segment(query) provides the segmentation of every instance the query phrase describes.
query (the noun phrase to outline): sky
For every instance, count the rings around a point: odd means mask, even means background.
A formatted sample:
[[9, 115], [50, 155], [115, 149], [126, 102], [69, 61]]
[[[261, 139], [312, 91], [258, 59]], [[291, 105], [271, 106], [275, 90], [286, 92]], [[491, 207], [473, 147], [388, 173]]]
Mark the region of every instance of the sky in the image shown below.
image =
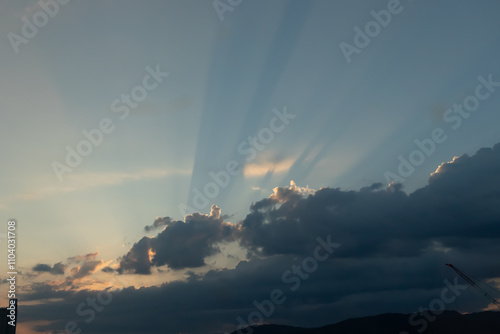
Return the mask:
[[[0, 87], [2, 91], [0, 133], [1, 168], [0, 215], [5, 227], [0, 232], [2, 286], [1, 302], [7, 306], [7, 221], [16, 220], [16, 284], [22, 333], [219, 333], [232, 331], [245, 322], [319, 326], [354, 317], [390, 312], [414, 312], [438, 297], [446, 279], [453, 283], [457, 276], [444, 263], [453, 263], [489, 283], [500, 282], [499, 250], [500, 120], [499, 3], [493, 0], [465, 1], [360, 0], [356, 1], [132, 0], [0, 0]], [[474, 312], [492, 308], [482, 297], [467, 290], [446, 308]], [[311, 271], [298, 272], [299, 265]]]

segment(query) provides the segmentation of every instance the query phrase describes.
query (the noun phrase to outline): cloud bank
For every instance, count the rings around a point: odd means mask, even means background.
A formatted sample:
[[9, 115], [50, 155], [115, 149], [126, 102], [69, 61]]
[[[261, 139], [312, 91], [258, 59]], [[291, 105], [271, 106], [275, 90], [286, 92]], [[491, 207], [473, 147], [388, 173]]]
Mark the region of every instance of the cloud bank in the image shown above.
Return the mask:
[[[453, 280], [455, 276], [444, 264], [453, 263], [485, 281], [500, 277], [500, 184], [500, 144], [491, 148], [483, 148], [473, 156], [464, 155], [441, 165], [430, 177], [427, 185], [410, 194], [403, 192], [399, 184], [385, 188], [378, 183], [356, 191], [325, 187], [316, 191], [293, 184], [285, 188], [275, 188], [272, 195], [250, 205], [249, 212], [243, 221], [236, 223], [225, 222], [218, 207], [213, 205], [209, 215], [198, 213], [186, 216], [184, 221], [155, 222], [153, 228], [165, 227], [155, 236], [141, 238], [120, 260], [117, 274], [107, 270], [108, 275], [155, 275], [154, 268], [186, 269], [203, 267], [207, 257], [220, 253], [222, 244], [234, 242], [247, 251], [247, 258], [232, 269], [222, 268], [211, 270], [204, 274], [187, 273], [186, 279], [170, 282], [157, 287], [127, 288], [115, 293], [113, 300], [91, 323], [86, 323], [73, 311], [80, 301], [95, 294], [95, 291], [66, 291], [63, 300], [47, 302], [41, 305], [24, 306], [23, 316], [30, 320], [49, 320], [50, 324], [38, 326], [39, 330], [61, 329], [68, 320], [76, 321], [89, 333], [206, 333], [236, 329], [238, 316], [244, 319], [255, 309], [255, 303], [267, 299], [272, 289], [281, 288], [286, 299], [265, 321], [306, 326], [318, 326], [351, 317], [377, 314], [384, 312], [414, 312], [439, 295], [445, 278]], [[282, 279], [283, 273], [313, 254], [318, 237], [328, 237], [341, 245], [330, 258], [319, 265], [317, 271], [300, 280], [300, 286], [295, 290]], [[488, 301], [469, 291], [464, 293], [456, 303], [448, 306], [464, 311], [478, 311], [488, 306]], [[38, 297], [61, 294], [38, 286]], [[38, 271], [52, 272], [55, 268], [49, 265], [38, 267]], [[123, 314], [135, 315], [124, 318]]]

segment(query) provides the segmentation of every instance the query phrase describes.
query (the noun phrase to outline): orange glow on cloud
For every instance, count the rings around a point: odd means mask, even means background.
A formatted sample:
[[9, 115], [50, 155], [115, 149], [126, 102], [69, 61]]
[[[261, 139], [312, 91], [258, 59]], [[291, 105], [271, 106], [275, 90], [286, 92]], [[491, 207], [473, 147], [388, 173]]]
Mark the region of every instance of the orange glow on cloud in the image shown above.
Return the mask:
[[289, 159], [279, 162], [271, 162], [257, 163], [249, 164], [245, 166], [243, 172], [245, 177], [260, 177], [264, 176], [269, 173], [280, 173], [288, 171], [294, 163], [294, 159]]
[[149, 260], [152, 262], [153, 257], [155, 256], [156, 252], [155, 252], [151, 249], [149, 249]]

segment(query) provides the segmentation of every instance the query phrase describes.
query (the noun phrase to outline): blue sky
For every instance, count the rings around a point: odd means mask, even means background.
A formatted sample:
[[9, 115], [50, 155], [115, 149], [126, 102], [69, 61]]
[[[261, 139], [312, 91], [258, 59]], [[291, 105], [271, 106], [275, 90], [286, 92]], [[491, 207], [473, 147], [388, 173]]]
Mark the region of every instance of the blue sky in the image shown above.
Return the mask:
[[[480, 76], [500, 82], [498, 2], [492, 1], [402, 1], [388, 24], [348, 63], [339, 45], [343, 42], [355, 45], [355, 29], [375, 20], [370, 12], [387, 9], [389, 1], [243, 1], [220, 19], [212, 1], [116, 1], [74, 1], [58, 5], [58, 12], [26, 42], [14, 48], [8, 36], [23, 36], [23, 17], [32, 20], [43, 9], [33, 0], [0, 0], [1, 101], [0, 146], [3, 156], [0, 196], [0, 214], [4, 222], [13, 217], [19, 222], [19, 264], [27, 271], [38, 263], [55, 263], [67, 257], [94, 252], [111, 265], [144, 235], [144, 226], [152, 224], [157, 217], [185, 218], [178, 205], [186, 205], [206, 215], [214, 203], [235, 223], [245, 218], [251, 204], [271, 195], [275, 187], [287, 187], [292, 179], [298, 186], [316, 189], [327, 187], [355, 190], [380, 182], [387, 186], [386, 171], [397, 173], [400, 155], [406, 159], [417, 147], [414, 141], [428, 139], [436, 128], [441, 128], [447, 137], [403, 183], [403, 188], [408, 194], [426, 185], [430, 175], [442, 163], [500, 142], [498, 131], [500, 88], [490, 94], [455, 131], [443, 117], [447, 110], [475, 93]], [[64, 163], [68, 145], [74, 149], [85, 137], [81, 131], [95, 129], [107, 117], [115, 127], [60, 183], [53, 167], [54, 161]], [[148, 67], [169, 73], [123, 120], [111, 108], [113, 102], [142, 84]], [[258, 135], [277, 116], [273, 110], [295, 116], [250, 161], [237, 148], [250, 137]], [[200, 208], [193, 206], [195, 188], [202, 191], [211, 180], [209, 173], [223, 171], [229, 161], [236, 161], [241, 168], [209, 203]], [[226, 265], [223, 259], [215, 259], [214, 267]], [[236, 249], [237, 256], [244, 256], [244, 250]]]

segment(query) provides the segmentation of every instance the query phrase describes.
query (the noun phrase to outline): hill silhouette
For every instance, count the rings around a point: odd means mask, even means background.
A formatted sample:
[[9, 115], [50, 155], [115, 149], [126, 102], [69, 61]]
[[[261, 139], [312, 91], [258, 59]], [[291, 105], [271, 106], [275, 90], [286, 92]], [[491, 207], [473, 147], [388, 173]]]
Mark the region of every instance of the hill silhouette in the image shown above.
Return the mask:
[[491, 311], [469, 314], [464, 314], [454, 311], [444, 311], [441, 315], [429, 317], [432, 321], [426, 320], [425, 315], [421, 314], [413, 317], [413, 322], [411, 325], [409, 319], [412, 314], [392, 314], [394, 313], [345, 320], [337, 323], [316, 328], [305, 328], [281, 325], [263, 325], [247, 327], [230, 334], [345, 334], [406, 334], [422, 334], [426, 333], [431, 334], [496, 334], [500, 333], [500, 312]]

